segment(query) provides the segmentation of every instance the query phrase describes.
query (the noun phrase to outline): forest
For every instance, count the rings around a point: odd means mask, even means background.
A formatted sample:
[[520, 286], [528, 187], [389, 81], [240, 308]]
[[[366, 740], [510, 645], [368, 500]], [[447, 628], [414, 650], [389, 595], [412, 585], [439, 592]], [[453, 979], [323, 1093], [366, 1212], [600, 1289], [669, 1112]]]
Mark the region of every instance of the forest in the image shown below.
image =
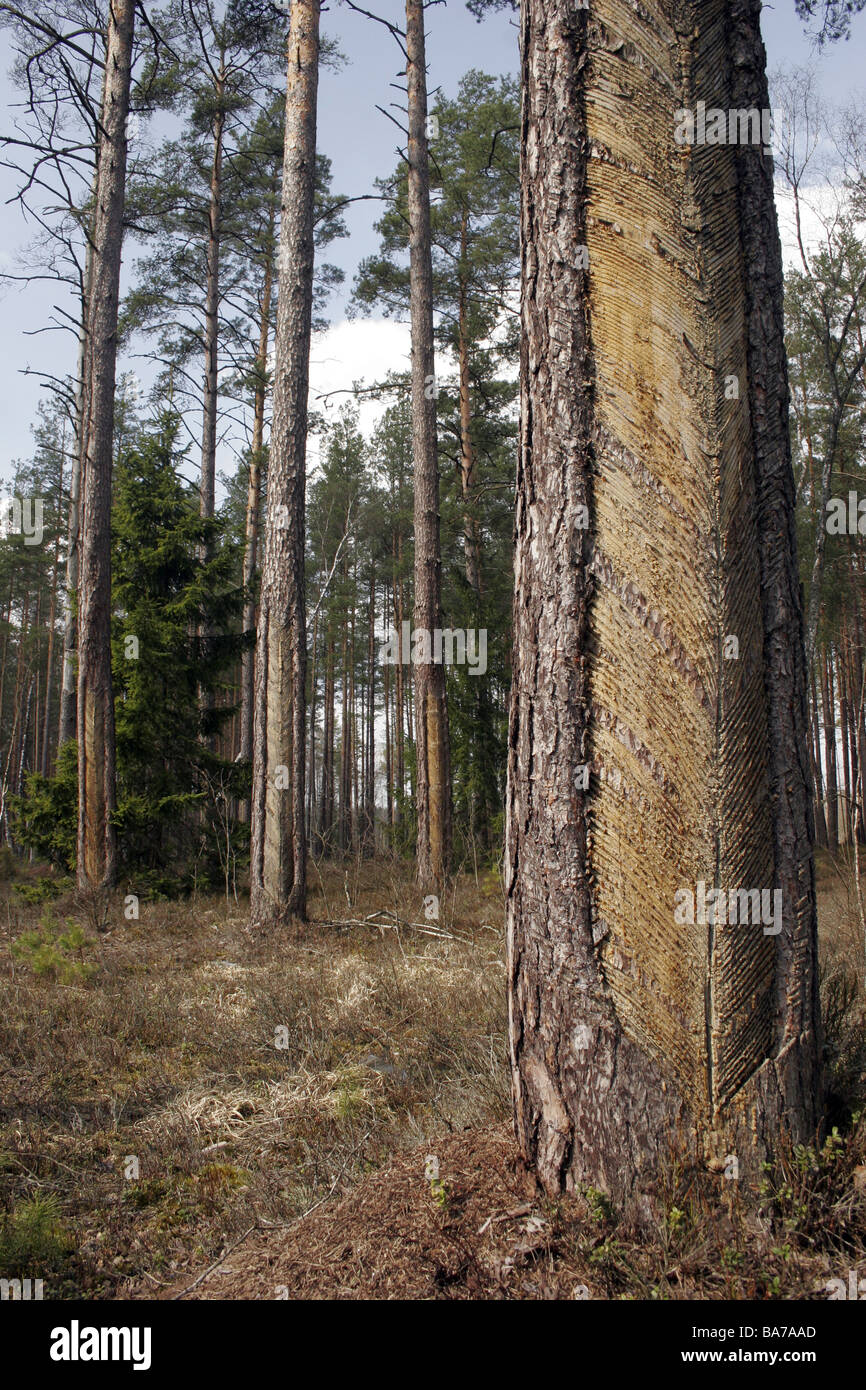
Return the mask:
[[[866, 139], [862, 88], [849, 100], [822, 79], [822, 61], [863, 43], [863, 0], [787, 0], [784, 21], [811, 61], [769, 62], [759, 0], [470, 0], [458, 19], [513, 46], [511, 69], [462, 64], [458, 24], [446, 74], [430, 60], [431, 35], [447, 33], [458, 0], [364, 6], [345, 0], [0, 0], [7, 92], [0, 167], [16, 244], [0, 260], [6, 332], [51, 345], [18, 369], [39, 391], [29, 456], [6, 461], [0, 520], [0, 1275], [3, 1300], [370, 1300], [827, 1301], [866, 1297]], [[384, 52], [396, 75], [378, 104], [385, 172], [352, 184], [322, 136], [324, 81], [352, 119], [352, 65]], [[336, 330], [364, 333], [365, 376], [322, 385]]]

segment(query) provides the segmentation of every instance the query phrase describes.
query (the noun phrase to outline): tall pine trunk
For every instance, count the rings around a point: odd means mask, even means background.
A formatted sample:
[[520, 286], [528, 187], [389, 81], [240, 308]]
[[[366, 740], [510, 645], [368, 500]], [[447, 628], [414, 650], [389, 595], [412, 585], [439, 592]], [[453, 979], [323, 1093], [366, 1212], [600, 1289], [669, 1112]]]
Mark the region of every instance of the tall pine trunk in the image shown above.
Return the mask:
[[417, 873], [420, 886], [441, 888], [450, 867], [451, 833], [450, 753], [444, 665], [433, 660], [434, 633], [442, 626], [439, 491], [436, 418], [428, 148], [426, 131], [427, 99], [423, 0], [407, 0], [408, 190], [412, 364], [411, 372], [414, 485], [415, 594], [414, 627], [429, 644], [428, 658], [415, 661]]
[[[772, 165], [759, 146], [680, 145], [674, 139], [676, 109], [768, 107], [758, 0], [656, 0], [639, 10], [600, 0], [589, 14], [568, 0], [525, 0], [522, 13], [522, 419], [517, 491], [513, 679], [509, 742], [506, 869], [510, 1042], [516, 1130], [523, 1152], [550, 1193], [588, 1182], [639, 1215], [672, 1149], [684, 1148], [718, 1168], [733, 1154], [747, 1182], [783, 1135], [807, 1143], [819, 1124], [819, 1048], [806, 667], [798, 581], [782, 314], [782, 267], [773, 200]], [[781, 891], [781, 931], [772, 935], [738, 898], [733, 925], [713, 922], [704, 897], [713, 890], [767, 890], [768, 924]]]
[[296, 0], [292, 6], [288, 45], [287, 91], [280, 242], [273, 416], [268, 476], [267, 511], [257, 643], [251, 846], [251, 921], [258, 925], [306, 916], [305, 753], [306, 638], [304, 573], [306, 442], [314, 260], [314, 212], [320, 0]]
[[106, 69], [98, 159], [93, 230], [93, 267], [87, 331], [87, 405], [81, 490], [81, 545], [78, 593], [78, 826], [77, 881], [80, 890], [112, 886], [115, 873], [115, 752], [110, 633], [111, 605], [110, 558], [111, 493], [117, 333], [126, 171], [127, 137], [135, 0], [111, 0], [106, 47]]

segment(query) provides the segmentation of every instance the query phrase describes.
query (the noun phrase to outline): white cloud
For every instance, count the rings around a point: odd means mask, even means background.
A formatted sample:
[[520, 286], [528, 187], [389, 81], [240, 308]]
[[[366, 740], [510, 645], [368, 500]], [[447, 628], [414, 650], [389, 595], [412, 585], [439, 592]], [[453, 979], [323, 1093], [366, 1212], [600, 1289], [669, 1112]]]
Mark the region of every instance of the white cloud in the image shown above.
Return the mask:
[[[844, 190], [838, 186], [829, 184], [815, 184], [801, 190], [799, 214], [803, 247], [809, 256], [827, 245], [827, 231], [847, 201]], [[785, 271], [793, 268], [802, 269], [802, 262], [797, 239], [795, 202], [790, 188], [783, 182], [777, 180], [774, 192]]]
[[[389, 404], [388, 399], [374, 400], [364, 395], [352, 396], [354, 385], [370, 386], [385, 379], [389, 372], [408, 372], [410, 365], [410, 325], [383, 319], [345, 319], [314, 335], [310, 363], [310, 407], [328, 420], [335, 419], [344, 405], [354, 400], [358, 408], [361, 431], [367, 438]], [[308, 459], [308, 471], [313, 471], [318, 464], [318, 438], [311, 435]]]

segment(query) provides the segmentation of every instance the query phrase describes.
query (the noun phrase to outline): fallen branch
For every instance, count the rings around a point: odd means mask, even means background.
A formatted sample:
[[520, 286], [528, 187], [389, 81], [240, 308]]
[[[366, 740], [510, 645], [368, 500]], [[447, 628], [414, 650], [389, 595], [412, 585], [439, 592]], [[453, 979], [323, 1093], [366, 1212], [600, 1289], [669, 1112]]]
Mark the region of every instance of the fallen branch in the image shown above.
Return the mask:
[[[428, 923], [412, 922], [401, 918], [388, 910], [380, 910], [360, 919], [318, 919], [318, 925], [327, 926], [339, 929], [345, 929], [372, 926], [382, 931], [389, 929], [398, 930], [403, 928], [441, 939], [450, 940], [462, 939], [444, 929]], [[392, 921], [384, 922], [376, 919], [387, 916]]]

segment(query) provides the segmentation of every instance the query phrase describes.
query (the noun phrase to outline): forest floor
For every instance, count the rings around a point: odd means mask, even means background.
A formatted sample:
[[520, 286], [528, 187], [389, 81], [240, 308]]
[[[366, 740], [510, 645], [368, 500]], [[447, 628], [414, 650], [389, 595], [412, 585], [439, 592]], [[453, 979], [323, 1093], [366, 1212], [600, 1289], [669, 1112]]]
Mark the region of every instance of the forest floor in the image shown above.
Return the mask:
[[[849, 866], [823, 858], [819, 866], [823, 985], [836, 1097], [830, 1120], [840, 1131], [819, 1152], [791, 1155], [767, 1178], [757, 1202], [743, 1201], [736, 1185], [684, 1170], [666, 1175], [658, 1230], [637, 1235], [593, 1192], [548, 1202], [521, 1168], [511, 1133], [506, 1066], [502, 894], [496, 875], [461, 875], [435, 923], [427, 923], [407, 865], [391, 860], [312, 870], [309, 927], [252, 943], [243, 932], [245, 903], [215, 898], [141, 905], [140, 921], [126, 921], [119, 896], [102, 932], [65, 897], [38, 904], [43, 874], [0, 869], [0, 1051], [0, 1276], [44, 1278], [46, 1298], [140, 1299], [145, 1298], [825, 1298], [829, 1278], [866, 1277], [866, 995]], [[426, 1175], [428, 1154], [438, 1159], [438, 1179]]]

